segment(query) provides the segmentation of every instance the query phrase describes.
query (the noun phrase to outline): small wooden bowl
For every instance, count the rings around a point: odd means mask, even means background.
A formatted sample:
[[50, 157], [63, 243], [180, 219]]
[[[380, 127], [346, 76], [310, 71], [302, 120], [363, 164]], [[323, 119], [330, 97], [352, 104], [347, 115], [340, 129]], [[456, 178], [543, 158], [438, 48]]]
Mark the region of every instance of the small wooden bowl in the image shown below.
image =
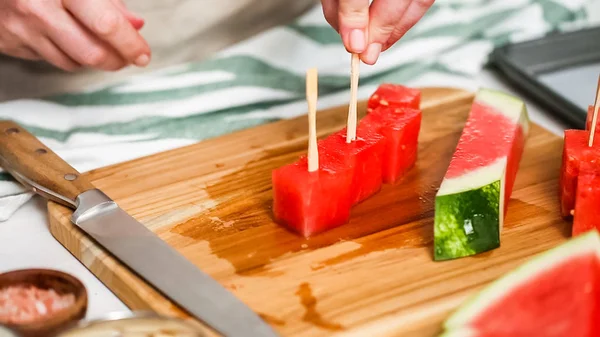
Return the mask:
[[70, 275], [56, 270], [40, 269], [25, 269], [8, 272], [0, 275], [0, 289], [11, 286], [26, 285], [31, 285], [41, 289], [52, 289], [59, 294], [72, 294], [76, 297], [74, 304], [57, 312], [34, 321], [22, 324], [3, 324], [14, 330], [22, 337], [50, 337], [55, 335], [59, 332], [75, 324], [85, 316], [87, 310], [88, 298], [86, 289], [82, 282]]

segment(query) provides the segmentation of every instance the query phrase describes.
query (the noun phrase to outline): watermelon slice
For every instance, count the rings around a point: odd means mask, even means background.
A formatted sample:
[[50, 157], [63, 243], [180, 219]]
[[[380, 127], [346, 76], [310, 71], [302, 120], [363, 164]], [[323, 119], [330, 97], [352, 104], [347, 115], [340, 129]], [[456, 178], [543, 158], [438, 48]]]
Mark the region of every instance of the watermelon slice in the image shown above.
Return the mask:
[[353, 177], [350, 189], [350, 196], [352, 204], [356, 204], [368, 198], [379, 191], [382, 186], [382, 168], [383, 154], [385, 147], [384, 138], [374, 130], [361, 123], [357, 126], [357, 139], [350, 143], [346, 143], [346, 128], [343, 129], [331, 135], [319, 143], [321, 151], [330, 155], [342, 154], [340, 160], [344, 162], [345, 167], [351, 168]]
[[[600, 234], [595, 230], [572, 239], [557, 247], [535, 257], [491, 284], [460, 307], [444, 324], [448, 336], [479, 337], [529, 336], [534, 337], [591, 337], [600, 336], [600, 307], [598, 303], [600, 296]], [[457, 332], [471, 333], [460, 336]]]
[[421, 122], [421, 110], [410, 108], [393, 108], [380, 106], [361, 120], [361, 126], [375, 130], [385, 138], [385, 146], [382, 171], [384, 183], [394, 183], [404, 176], [407, 171], [414, 166], [417, 158], [418, 146], [418, 139]]
[[278, 168], [272, 172], [273, 196], [273, 210], [275, 221], [307, 237], [344, 224], [349, 220], [351, 206], [350, 191], [354, 171], [343, 162], [338, 159], [341, 157], [324, 152], [319, 152], [319, 170], [312, 172], [308, 172], [308, 162], [306, 157], [302, 157], [295, 163]]
[[380, 106], [391, 107], [407, 107], [415, 109], [419, 109], [421, 96], [420, 90], [411, 88], [405, 86], [387, 83], [384, 83], [379, 86], [369, 99], [367, 105], [367, 110], [369, 113], [374, 109]]
[[464, 129], [445, 176], [436, 196], [434, 224], [434, 260], [444, 260], [473, 255], [499, 247], [500, 243], [500, 234], [524, 146], [525, 139], [529, 131], [529, 122], [525, 105], [521, 100], [501, 92], [488, 89], [480, 89], [477, 93]]
[[507, 334], [495, 332], [480, 331], [468, 328], [461, 328], [463, 329], [454, 330], [443, 333], [440, 337], [530, 337], [532, 336], [527, 336], [512, 334]]
[[593, 229], [600, 229], [600, 156], [593, 158], [588, 158], [580, 163], [579, 176], [577, 180], [576, 203], [573, 220], [572, 235], [576, 236]]
[[595, 158], [600, 158], [600, 147], [595, 146], [591, 148], [588, 145], [589, 131], [581, 130], [565, 130], [564, 137], [562, 161], [560, 176], [560, 181], [559, 196], [561, 203], [561, 213], [563, 217], [567, 218], [571, 216], [575, 208], [577, 184], [578, 186], [579, 168], [581, 162], [595, 160]]

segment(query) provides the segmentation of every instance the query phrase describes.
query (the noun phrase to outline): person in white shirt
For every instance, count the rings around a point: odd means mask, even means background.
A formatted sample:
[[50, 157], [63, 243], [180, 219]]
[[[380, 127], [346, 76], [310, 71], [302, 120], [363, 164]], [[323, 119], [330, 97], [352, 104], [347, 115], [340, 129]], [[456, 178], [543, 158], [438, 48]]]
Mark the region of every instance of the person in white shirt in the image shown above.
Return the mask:
[[[0, 0], [0, 54], [23, 60], [44, 61], [65, 72], [80, 72], [86, 68], [103, 72], [120, 70], [128, 66], [146, 67], [151, 61], [156, 65], [155, 52], [161, 65], [198, 59], [236, 42], [250, 34], [290, 20], [312, 6], [318, 0], [124, 0], [36, 0]], [[340, 35], [347, 50], [359, 54], [365, 64], [374, 64], [380, 54], [401, 38], [426, 12], [435, 0], [321, 0], [324, 16], [329, 23]], [[7, 78], [21, 78], [12, 67], [3, 66], [0, 59], [0, 73], [7, 75], [0, 85], [0, 101], [2, 86], [14, 86]], [[143, 37], [138, 30], [146, 24]]]

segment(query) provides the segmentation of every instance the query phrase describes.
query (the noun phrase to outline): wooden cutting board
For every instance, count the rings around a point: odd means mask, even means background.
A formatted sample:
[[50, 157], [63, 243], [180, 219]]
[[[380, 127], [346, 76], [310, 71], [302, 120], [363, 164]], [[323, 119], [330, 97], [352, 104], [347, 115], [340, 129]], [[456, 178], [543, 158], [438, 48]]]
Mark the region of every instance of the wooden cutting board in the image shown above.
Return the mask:
[[[295, 160], [307, 147], [307, 116], [256, 127], [159, 154], [89, 172], [87, 177], [126, 210], [199, 267], [211, 275], [262, 316], [284, 336], [436, 336], [440, 331], [442, 322], [466, 297], [531, 256], [565, 241], [569, 237], [570, 225], [560, 217], [557, 196], [562, 139], [534, 125], [524, 153], [501, 239], [502, 248], [473, 257], [441, 262], [432, 261], [434, 195], [443, 177], [467, 117], [474, 93], [449, 88], [424, 88], [422, 95], [423, 117], [417, 165], [401, 183], [384, 186], [380, 193], [355, 207], [349, 224], [309, 239], [304, 239], [275, 224], [271, 217], [271, 170]], [[50, 229], [54, 236], [132, 309], [151, 309], [163, 314], [185, 316], [179, 309], [117, 262], [69, 222], [71, 211], [57, 204], [49, 203]], [[324, 136], [343, 127], [346, 119], [347, 106], [318, 112], [318, 136]], [[361, 117], [365, 110], [364, 102], [359, 107]]]

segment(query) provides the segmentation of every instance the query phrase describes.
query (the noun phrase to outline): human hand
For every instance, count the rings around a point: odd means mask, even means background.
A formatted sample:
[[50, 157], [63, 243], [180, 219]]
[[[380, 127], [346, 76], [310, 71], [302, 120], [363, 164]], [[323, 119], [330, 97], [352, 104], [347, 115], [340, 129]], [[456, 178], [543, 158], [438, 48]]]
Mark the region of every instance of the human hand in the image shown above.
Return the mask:
[[386, 50], [399, 40], [404, 34], [418, 22], [433, 4], [435, 0], [374, 0], [369, 7], [369, 0], [321, 0], [325, 17], [328, 23], [341, 35], [344, 45], [349, 52], [359, 54], [363, 62], [371, 65], [375, 64], [381, 52]]
[[145, 66], [149, 63], [151, 52], [147, 43], [137, 30], [143, 26], [144, 21], [127, 10], [121, 0], [0, 0], [0, 52], [19, 58], [34, 60], [45, 60], [57, 67], [67, 71], [73, 71], [83, 66], [110, 71], [118, 70], [130, 64]]

